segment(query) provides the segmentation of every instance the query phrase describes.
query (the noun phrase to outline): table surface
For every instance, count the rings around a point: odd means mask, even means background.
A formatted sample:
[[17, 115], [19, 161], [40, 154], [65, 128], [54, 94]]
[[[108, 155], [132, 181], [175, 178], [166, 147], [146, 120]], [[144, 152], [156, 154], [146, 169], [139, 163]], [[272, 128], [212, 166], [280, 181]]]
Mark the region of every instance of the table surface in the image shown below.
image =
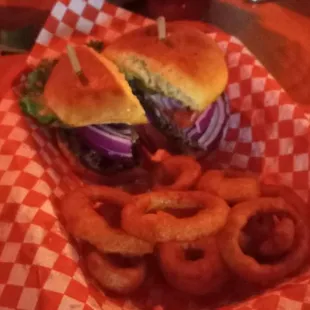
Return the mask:
[[[270, 73], [274, 76], [295, 101], [304, 106], [310, 105], [310, 1], [306, 0], [282, 0], [256, 5], [246, 3], [244, 0], [211, 0], [210, 8], [204, 19], [227, 32], [239, 38], [265, 66]], [[23, 55], [19, 56], [4, 56], [0, 57], [0, 68], [1, 72], [5, 72], [0, 79], [0, 98], [10, 84], [15, 75], [22, 69], [26, 56]]]
[[264, 65], [267, 69], [278, 81], [294, 100], [302, 104], [310, 106], [310, 6], [310, 0], [281, 0], [255, 5], [247, 3], [243, 0], [212, 0], [211, 7], [206, 17], [207, 21], [214, 24], [229, 33], [239, 38], [253, 53]]

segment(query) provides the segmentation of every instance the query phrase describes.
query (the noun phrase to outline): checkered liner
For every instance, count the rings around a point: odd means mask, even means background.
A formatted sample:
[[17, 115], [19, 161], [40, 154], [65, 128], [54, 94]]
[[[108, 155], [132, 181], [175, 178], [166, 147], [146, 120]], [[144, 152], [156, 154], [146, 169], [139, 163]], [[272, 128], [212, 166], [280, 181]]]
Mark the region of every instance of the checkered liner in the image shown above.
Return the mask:
[[[0, 104], [0, 291], [0, 309], [42, 309], [46, 310], [65, 309], [150, 309], [155, 305], [164, 305], [166, 310], [183, 309], [207, 309], [206, 303], [197, 303], [169, 289], [156, 276], [151, 276], [140, 294], [129, 300], [105, 297], [84, 274], [81, 260], [71, 240], [61, 224], [57, 208], [59, 198], [71, 189], [78, 186], [80, 182], [71, 172], [55, 147], [49, 133], [22, 116], [13, 92], [9, 91]], [[230, 78], [227, 90], [232, 109], [216, 158], [222, 165], [260, 172], [265, 180], [290, 186], [304, 201], [309, 202], [309, 121], [303, 113], [288, 97], [276, 82], [237, 39], [219, 31], [208, 33], [219, 45], [225, 53], [229, 68]], [[28, 59], [28, 65], [34, 65], [44, 57], [58, 56], [68, 42], [83, 43], [92, 38], [101, 38], [107, 44], [123, 33], [152, 22], [151, 21], [106, 3], [102, 0], [61, 0], [56, 3]], [[310, 309], [310, 275], [306, 272], [301, 276], [277, 288], [240, 304], [226, 307], [221, 309], [257, 309], [271, 310], [280, 309], [301, 310]]]

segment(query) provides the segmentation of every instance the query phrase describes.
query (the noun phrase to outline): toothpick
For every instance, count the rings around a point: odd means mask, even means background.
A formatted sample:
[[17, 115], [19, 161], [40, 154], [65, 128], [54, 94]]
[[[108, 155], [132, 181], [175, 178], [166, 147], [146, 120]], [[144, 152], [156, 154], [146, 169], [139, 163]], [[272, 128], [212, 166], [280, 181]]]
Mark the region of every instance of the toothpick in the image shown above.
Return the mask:
[[83, 85], [87, 85], [88, 84], [88, 80], [85, 75], [81, 68], [80, 62], [79, 61], [75, 50], [73, 46], [68, 44], [67, 47], [67, 51], [70, 62], [72, 66], [73, 70]]
[[0, 45], [0, 54], [4, 53], [21, 54], [26, 53], [27, 51], [27, 50], [11, 47], [1, 44]]
[[159, 39], [162, 40], [166, 39], [166, 24], [165, 17], [161, 16], [157, 19], [158, 35]]

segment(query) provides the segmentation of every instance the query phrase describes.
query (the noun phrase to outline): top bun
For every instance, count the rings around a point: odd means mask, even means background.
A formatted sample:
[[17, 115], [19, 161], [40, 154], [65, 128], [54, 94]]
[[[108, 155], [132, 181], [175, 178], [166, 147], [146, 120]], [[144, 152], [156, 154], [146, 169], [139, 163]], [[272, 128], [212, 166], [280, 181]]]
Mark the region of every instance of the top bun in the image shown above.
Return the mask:
[[63, 54], [54, 68], [48, 81], [45, 87], [44, 96], [47, 107], [51, 109], [63, 123], [75, 127], [97, 124], [113, 124], [117, 123], [132, 124], [132, 125], [146, 123], [147, 121], [144, 111], [139, 102], [133, 94], [123, 74], [121, 74], [116, 66], [102, 55], [85, 46], [77, 46], [76, 53], [82, 68], [83, 72], [88, 80], [88, 84], [84, 87], [74, 72], [67, 54]]
[[207, 106], [214, 102], [217, 98], [224, 90], [226, 86], [228, 77], [228, 72], [223, 53], [215, 42], [201, 31], [185, 24], [171, 22], [166, 25], [167, 38], [163, 40], [159, 40], [158, 36], [157, 25], [153, 25], [135, 30], [121, 37], [108, 46], [104, 51], [104, 55], [115, 63], [128, 79], [135, 78], [141, 81], [147, 89], [164, 94], [166, 96], [179, 100], [186, 106], [191, 108], [192, 110], [201, 111], [205, 110]]

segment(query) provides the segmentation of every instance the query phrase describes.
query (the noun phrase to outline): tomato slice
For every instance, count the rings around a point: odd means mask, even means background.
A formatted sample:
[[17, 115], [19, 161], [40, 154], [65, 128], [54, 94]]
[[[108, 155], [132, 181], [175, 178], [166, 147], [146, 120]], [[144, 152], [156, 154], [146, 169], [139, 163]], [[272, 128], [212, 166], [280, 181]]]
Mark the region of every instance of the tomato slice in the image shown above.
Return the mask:
[[185, 110], [171, 110], [169, 111], [165, 111], [165, 115], [166, 113], [170, 118], [173, 123], [178, 127], [182, 129], [184, 129], [192, 127], [197, 119], [198, 115], [198, 113], [196, 112]]

